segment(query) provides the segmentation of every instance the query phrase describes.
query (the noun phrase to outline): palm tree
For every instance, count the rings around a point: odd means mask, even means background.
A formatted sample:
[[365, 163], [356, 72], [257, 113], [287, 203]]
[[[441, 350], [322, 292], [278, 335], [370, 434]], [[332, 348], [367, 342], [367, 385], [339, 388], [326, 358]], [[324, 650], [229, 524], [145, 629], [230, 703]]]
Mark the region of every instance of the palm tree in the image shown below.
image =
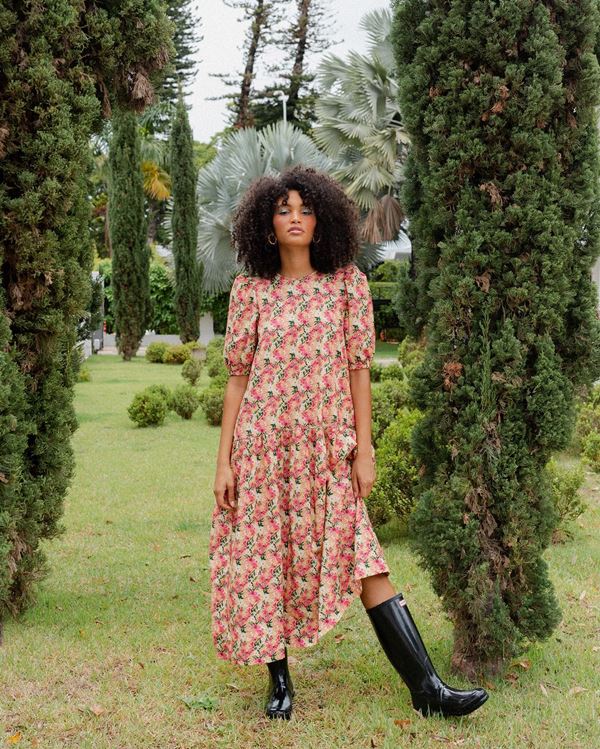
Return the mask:
[[363, 214], [362, 230], [364, 241], [374, 243], [396, 239], [405, 216], [396, 195], [402, 179], [402, 165], [409, 139], [402, 126], [397, 104], [397, 83], [393, 74], [395, 63], [390, 39], [392, 19], [390, 11], [384, 9], [372, 11], [364, 15], [360, 23], [367, 33], [370, 48], [365, 56], [351, 51], [345, 60], [333, 54], [325, 56], [319, 66], [317, 76], [320, 94], [316, 106], [317, 123], [314, 129], [314, 140], [334, 162], [332, 174], [344, 184], [348, 193], [357, 203]]

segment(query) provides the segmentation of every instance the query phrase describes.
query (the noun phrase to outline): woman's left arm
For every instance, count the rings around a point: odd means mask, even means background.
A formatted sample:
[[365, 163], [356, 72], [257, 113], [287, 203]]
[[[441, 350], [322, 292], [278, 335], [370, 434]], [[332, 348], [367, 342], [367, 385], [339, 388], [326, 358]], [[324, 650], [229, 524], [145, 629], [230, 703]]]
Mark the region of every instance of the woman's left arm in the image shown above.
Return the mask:
[[352, 470], [352, 483], [355, 494], [364, 498], [368, 496], [376, 480], [375, 464], [371, 441], [371, 391], [370, 368], [353, 369], [349, 371], [351, 392], [354, 408], [357, 445]]

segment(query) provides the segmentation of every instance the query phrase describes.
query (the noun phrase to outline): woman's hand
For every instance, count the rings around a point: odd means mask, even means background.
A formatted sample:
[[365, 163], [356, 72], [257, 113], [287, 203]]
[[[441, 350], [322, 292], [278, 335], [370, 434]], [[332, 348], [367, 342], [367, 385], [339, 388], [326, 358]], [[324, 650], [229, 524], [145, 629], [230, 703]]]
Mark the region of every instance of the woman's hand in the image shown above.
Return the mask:
[[374, 452], [370, 445], [369, 451], [357, 451], [352, 466], [352, 484], [355, 496], [365, 498], [369, 495], [376, 479]]
[[217, 505], [223, 509], [234, 510], [237, 506], [237, 501], [235, 495], [235, 479], [233, 471], [230, 464], [219, 464], [217, 468], [213, 490], [216, 500]]

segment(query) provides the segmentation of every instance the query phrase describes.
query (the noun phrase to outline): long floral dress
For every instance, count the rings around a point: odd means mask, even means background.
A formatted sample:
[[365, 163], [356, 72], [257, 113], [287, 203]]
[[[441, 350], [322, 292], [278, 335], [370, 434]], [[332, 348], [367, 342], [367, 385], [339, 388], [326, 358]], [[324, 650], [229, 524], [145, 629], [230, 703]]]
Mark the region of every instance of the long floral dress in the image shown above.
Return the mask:
[[353, 263], [332, 273], [314, 272], [297, 280], [278, 275], [272, 280], [241, 273], [234, 280], [231, 291], [224, 346], [224, 360], [230, 375], [250, 375], [235, 424], [230, 460], [235, 479], [237, 504], [235, 511], [214, 506], [209, 546], [212, 628], [216, 656], [240, 664], [257, 664], [285, 657], [284, 646], [309, 647], [334, 626], [361, 588], [360, 578], [390, 571], [369, 519], [363, 498], [354, 494], [350, 476], [357, 442], [348, 369], [370, 368], [375, 348], [373, 306], [366, 275]]

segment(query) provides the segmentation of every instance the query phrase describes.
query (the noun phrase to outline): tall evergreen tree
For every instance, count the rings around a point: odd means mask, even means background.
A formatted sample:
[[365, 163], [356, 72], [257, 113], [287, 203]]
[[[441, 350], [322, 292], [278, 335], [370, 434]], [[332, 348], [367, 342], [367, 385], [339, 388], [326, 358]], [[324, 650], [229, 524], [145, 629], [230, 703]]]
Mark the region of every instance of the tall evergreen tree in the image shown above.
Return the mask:
[[282, 105], [278, 91], [283, 91], [286, 96], [286, 116], [289, 121], [305, 132], [309, 132], [316, 119], [315, 107], [318, 96], [315, 88], [311, 85], [315, 78], [315, 72], [309, 68], [309, 55], [319, 53], [335, 43], [332, 38], [332, 26], [326, 0], [295, 0], [296, 14], [290, 29], [290, 15], [285, 13], [279, 27], [272, 31], [272, 43], [274, 47], [284, 51], [284, 61], [270, 67], [270, 73], [277, 72], [279, 79], [256, 94], [248, 105], [253, 124], [258, 128], [278, 121], [282, 116]]
[[414, 431], [413, 448], [422, 465], [423, 486], [413, 520], [417, 549], [455, 626], [454, 667], [464, 671], [497, 670], [529, 641], [548, 638], [561, 616], [543, 555], [554, 524], [547, 463], [552, 453], [568, 445], [574, 421], [573, 399], [576, 388], [588, 386], [600, 375], [598, 352], [600, 333], [590, 269], [599, 253], [599, 165], [595, 107], [598, 103], [600, 78], [596, 47], [600, 19], [597, 0], [579, 2], [456, 0], [444, 3], [422, 0], [396, 0], [394, 31], [402, 115], [412, 142], [403, 202], [411, 219], [415, 272], [405, 288], [405, 314], [415, 333], [427, 329], [428, 353], [413, 382], [413, 399], [427, 414]]
[[237, 88], [236, 92], [213, 98], [229, 100], [229, 107], [233, 114], [232, 125], [238, 129], [253, 126], [253, 116], [250, 110], [253, 93], [254, 82], [257, 74], [259, 59], [264, 50], [274, 42], [272, 31], [281, 17], [281, 7], [285, 0], [222, 0], [226, 5], [242, 11], [242, 20], [248, 24], [244, 46], [244, 70], [241, 76], [232, 77], [228, 74], [212, 74], [222, 79], [226, 86]]
[[182, 342], [196, 341], [199, 336], [199, 325], [202, 281], [201, 268], [196, 258], [198, 230], [198, 213], [196, 201], [196, 186], [197, 174], [194, 164], [193, 137], [182, 93], [180, 92], [171, 138], [171, 169], [173, 204], [172, 215], [172, 246], [175, 264], [175, 302], [179, 331]]
[[91, 163], [88, 139], [117, 100], [141, 110], [152, 100], [154, 74], [165, 64], [171, 49], [169, 27], [161, 6], [149, 0], [125, 0], [118, 4], [88, 4], [85, 14], [70, 0], [23, 4], [11, 1], [0, 1], [0, 314], [0, 473], [0, 620], [7, 612], [18, 613], [33, 599], [35, 581], [44, 576], [46, 565], [40, 541], [57, 536], [63, 528], [60, 522], [64, 498], [74, 466], [70, 437], [77, 424], [72, 404], [76, 356], [74, 349], [77, 325], [89, 302], [92, 256], [88, 227], [90, 215], [86, 179]]
[[146, 220], [144, 208], [144, 196], [138, 127], [135, 114], [129, 110], [119, 109], [113, 114], [113, 134], [110, 145], [109, 160], [110, 169], [109, 188], [110, 235], [113, 254], [112, 267], [112, 282], [114, 298], [115, 332], [118, 351], [126, 362], [135, 356], [150, 320], [151, 312], [149, 280], [150, 253], [146, 240]]

